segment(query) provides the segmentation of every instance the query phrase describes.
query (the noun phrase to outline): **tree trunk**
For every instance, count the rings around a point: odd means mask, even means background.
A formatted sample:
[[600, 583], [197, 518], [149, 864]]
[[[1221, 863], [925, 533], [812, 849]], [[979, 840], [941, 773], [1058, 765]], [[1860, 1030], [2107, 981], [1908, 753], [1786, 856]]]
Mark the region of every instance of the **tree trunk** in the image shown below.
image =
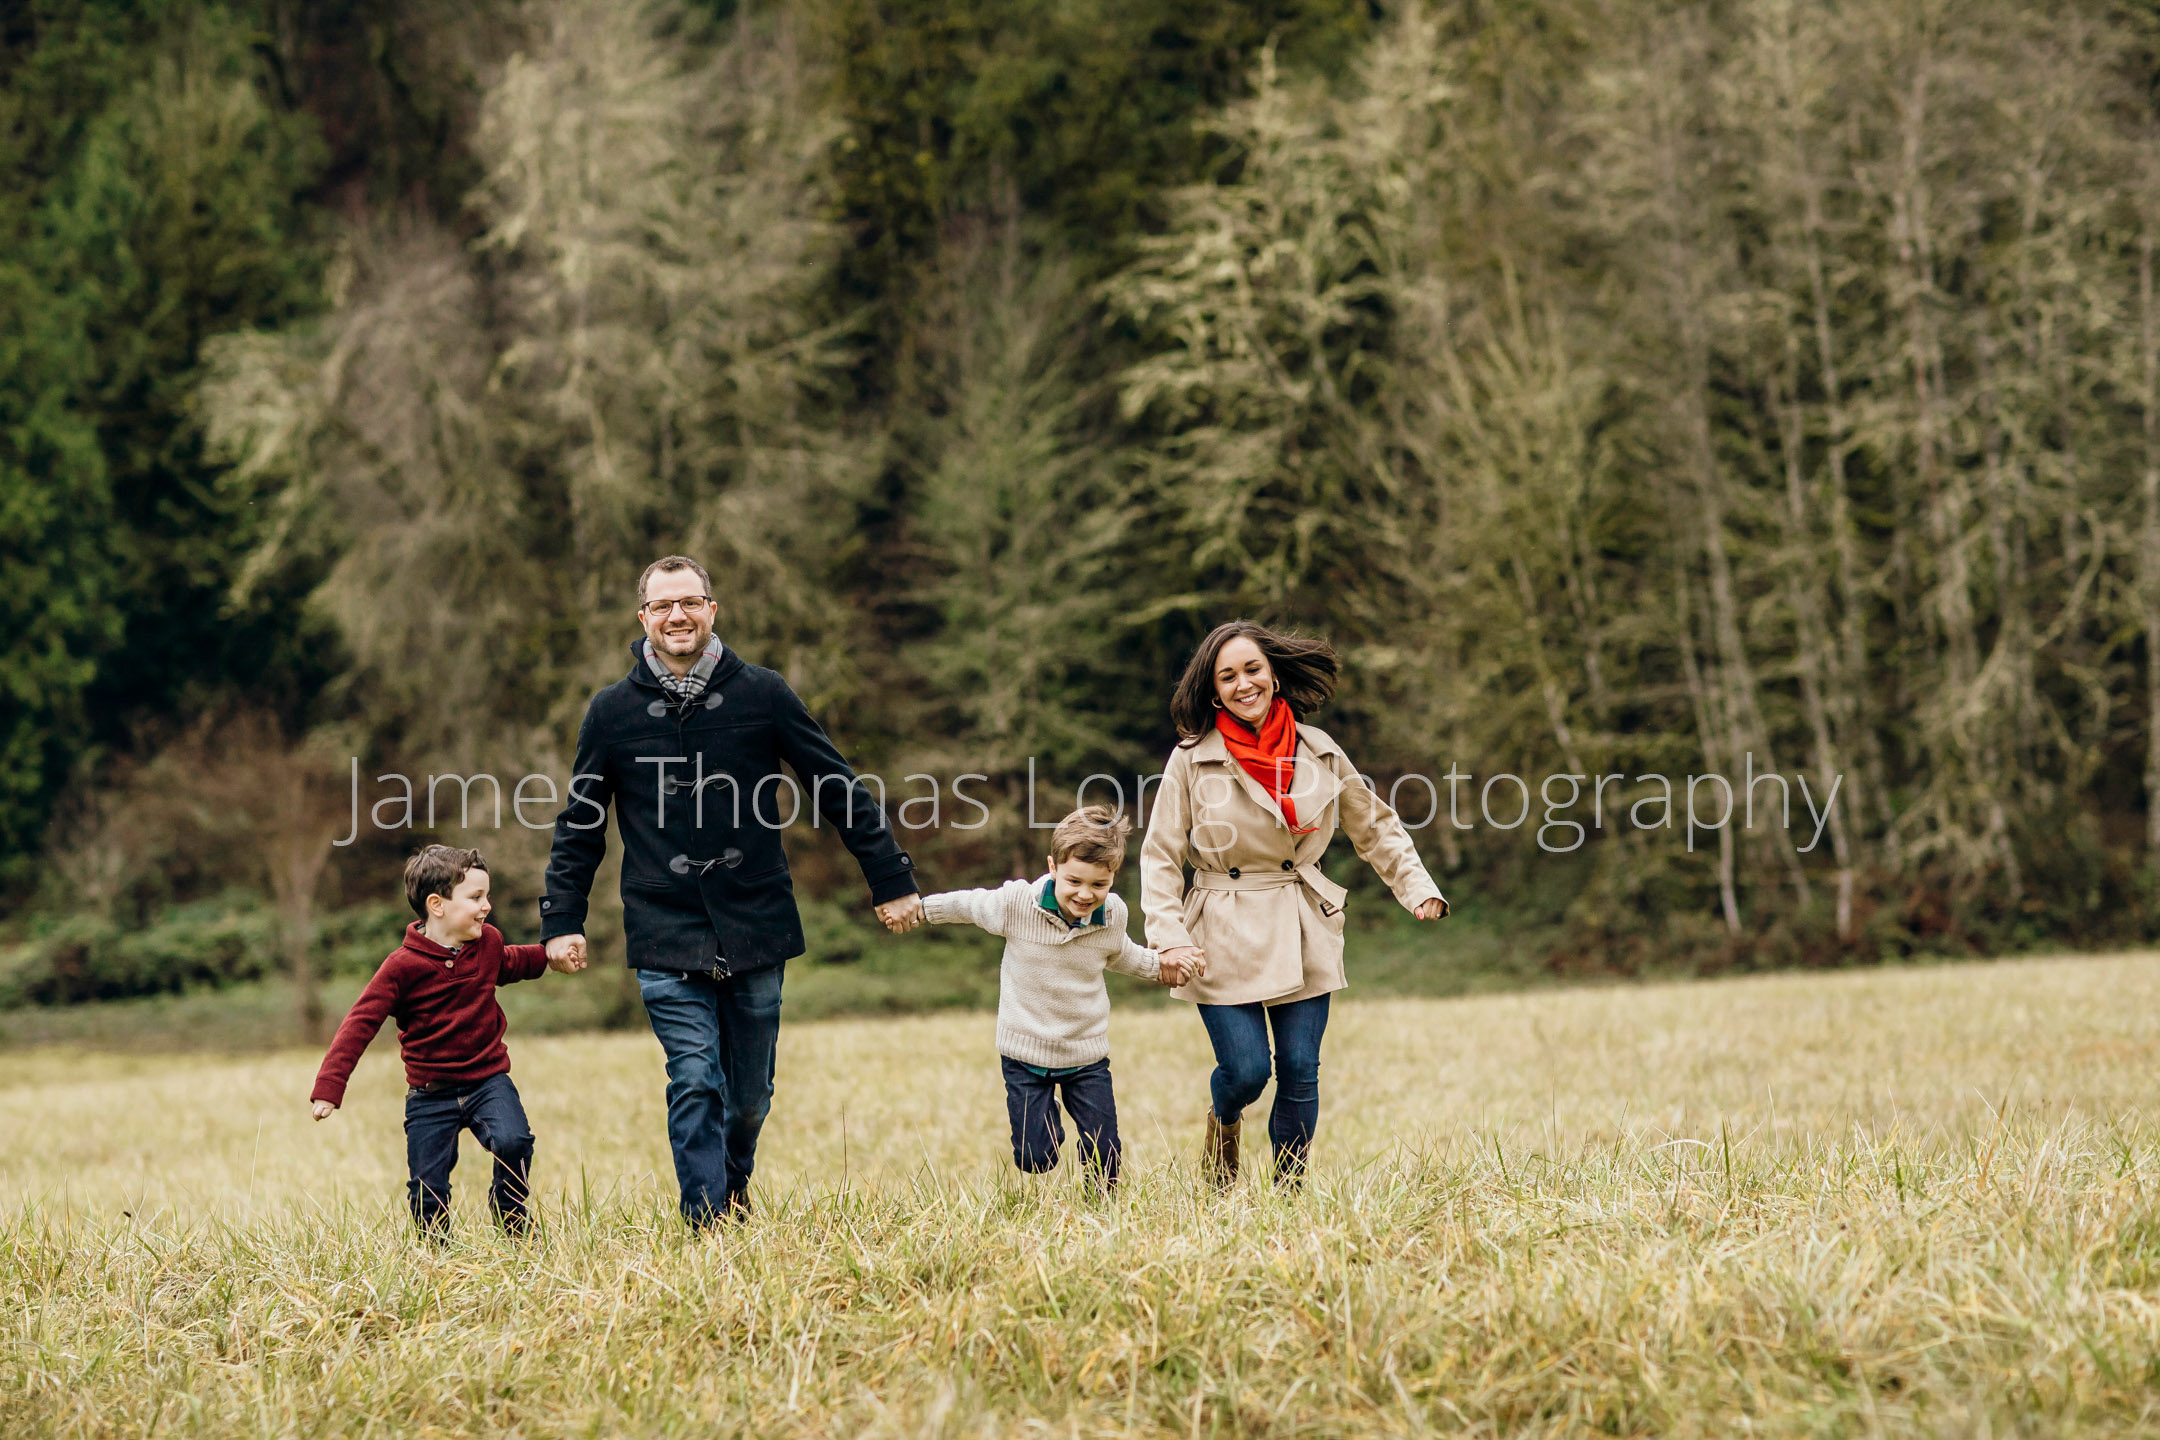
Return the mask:
[[[1757, 686], [1742, 630], [1726, 533], [1725, 480], [1717, 458], [1709, 410], [1710, 346], [1700, 272], [1707, 261], [1686, 220], [1690, 192], [1681, 173], [1684, 122], [1661, 99], [1656, 116], [1659, 199], [1664, 235], [1664, 279], [1677, 329], [1682, 371], [1672, 399], [1693, 488], [1699, 541], [1702, 548], [1709, 596], [1708, 617], [1716, 657], [1714, 721], [1721, 721], [1728, 762], [1738, 763], [1743, 755], [1760, 754], [1765, 770], [1776, 769], [1775, 755], [1757, 700]], [[1780, 853], [1800, 906], [1808, 905], [1810, 887], [1787, 834], [1774, 848]], [[1728, 902], [1728, 922], [1737, 925], [1737, 907]], [[1731, 771], [1713, 766], [1730, 779]]]
[[308, 797], [304, 776], [290, 778], [290, 793], [279, 798], [280, 817], [264, 833], [277, 915], [282, 957], [294, 987], [296, 1020], [303, 1043], [320, 1044], [325, 1038], [325, 1015], [311, 953], [314, 934], [313, 913], [316, 891], [330, 854], [330, 833], [304, 813]]
[[282, 919], [281, 928], [285, 941], [287, 965], [293, 980], [299, 1029], [302, 1040], [311, 1046], [320, 1044], [325, 1038], [325, 1013], [312, 959], [313, 922], [311, 897], [303, 892]]
[[1796, 121], [1790, 141], [1792, 164], [1800, 186], [1802, 253], [1808, 279], [1817, 381], [1823, 393], [1828, 526], [1835, 559], [1838, 646], [1824, 654], [1830, 665], [1824, 676], [1837, 728], [1860, 759], [1866, 781], [1856, 803], [1871, 805], [1887, 842], [1892, 821], [1886, 765], [1864, 694], [1869, 662], [1865, 632], [1866, 602], [1858, 535], [1852, 516], [1846, 457], [1853, 436], [1845, 409], [1825, 261], [1822, 186], [1812, 169], [1812, 158], [1799, 135]]
[[1929, 212], [1931, 200], [1922, 171], [1932, 57], [1924, 51], [1916, 63], [1910, 90], [1898, 98], [1901, 166], [1893, 197], [1892, 239], [1902, 272], [1901, 336], [1914, 406], [1914, 470], [1924, 498], [1927, 543], [1936, 567], [1930, 605], [1940, 632], [1937, 687], [1923, 711], [1923, 729], [1930, 747], [1932, 820], [1950, 842], [1962, 868], [1978, 868], [1990, 855], [2003, 864], [2012, 896], [2023, 890], [1985, 723], [1980, 651], [1966, 530], [1972, 499], [1964, 468], [1947, 456], [1949, 400], [1942, 345], [1930, 308], [1939, 299]]
[[[1835, 671], [1836, 660], [1822, 612], [1814, 550], [1808, 531], [1802, 465], [1804, 423], [1794, 384], [1791, 392], [1773, 394], [1773, 406], [1780, 416], [1785, 463], [1787, 542], [1792, 555], [1786, 568], [1787, 598], [1794, 614], [1799, 643], [1796, 664], [1805, 715], [1812, 738], [1819, 784], [1827, 795], [1840, 766], [1824, 693], [1824, 679]], [[1827, 817], [1837, 869], [1836, 933], [1842, 943], [1852, 940], [1852, 898], [1854, 878], [1851, 846], [1841, 811], [1833, 804]], [[1788, 335], [1789, 377], [1797, 380], [1796, 341]], [[1773, 379], [1773, 392], [1783, 388]]]
[[[1725, 773], [1712, 713], [1711, 698], [1698, 661], [1685, 562], [1676, 567], [1676, 592], [1678, 615], [1678, 646], [1687, 688], [1696, 717], [1698, 733], [1705, 760], [1712, 773]], [[1731, 814], [1720, 831], [1720, 851], [1717, 871], [1722, 912], [1729, 934], [1738, 936], [1742, 924], [1736, 889], [1734, 848], [1730, 842]], [[1692, 827], [1687, 836], [1692, 843]]]
[[2147, 734], [2145, 774], [2148, 867], [2160, 874], [2160, 317], [2156, 317], [2154, 287], [2154, 217], [2148, 211], [2140, 238], [2139, 257], [2140, 355], [2142, 374], [2141, 414], [2145, 465], [2141, 484], [2142, 522], [2137, 568], [2145, 647]]

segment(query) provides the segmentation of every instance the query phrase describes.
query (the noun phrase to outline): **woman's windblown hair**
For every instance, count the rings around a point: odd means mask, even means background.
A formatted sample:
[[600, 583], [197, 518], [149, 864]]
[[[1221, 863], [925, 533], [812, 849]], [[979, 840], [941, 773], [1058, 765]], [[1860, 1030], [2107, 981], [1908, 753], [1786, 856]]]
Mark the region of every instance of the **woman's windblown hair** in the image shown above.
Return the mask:
[[1213, 728], [1216, 694], [1214, 675], [1221, 650], [1231, 640], [1242, 637], [1257, 645], [1273, 670], [1280, 694], [1302, 719], [1333, 697], [1339, 666], [1338, 656], [1328, 641], [1277, 632], [1249, 620], [1238, 619], [1217, 626], [1201, 642], [1176, 685], [1170, 704], [1171, 717], [1183, 744], [1190, 745]]

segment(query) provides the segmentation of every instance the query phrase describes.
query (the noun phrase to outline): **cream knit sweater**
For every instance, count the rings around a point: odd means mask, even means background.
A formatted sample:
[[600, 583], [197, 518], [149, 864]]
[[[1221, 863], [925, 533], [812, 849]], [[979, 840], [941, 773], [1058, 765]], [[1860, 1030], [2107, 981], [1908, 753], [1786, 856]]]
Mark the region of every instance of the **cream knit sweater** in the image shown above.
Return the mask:
[[1015, 880], [993, 889], [971, 889], [928, 895], [922, 903], [929, 923], [970, 924], [1004, 938], [996, 1041], [1001, 1054], [1021, 1062], [1054, 1069], [1089, 1064], [1108, 1055], [1109, 996], [1101, 975], [1106, 967], [1144, 979], [1159, 977], [1159, 956], [1126, 935], [1127, 909], [1115, 894], [1106, 898], [1102, 923], [1072, 926], [1040, 906], [1046, 876], [1031, 881]]

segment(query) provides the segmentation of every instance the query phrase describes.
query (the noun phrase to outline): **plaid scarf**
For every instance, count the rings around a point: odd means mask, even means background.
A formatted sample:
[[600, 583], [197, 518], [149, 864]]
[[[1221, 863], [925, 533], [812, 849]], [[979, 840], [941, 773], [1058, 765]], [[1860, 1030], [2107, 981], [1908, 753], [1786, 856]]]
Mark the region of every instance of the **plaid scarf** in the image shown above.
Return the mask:
[[724, 651], [723, 643], [715, 636], [709, 638], [703, 653], [687, 675], [678, 676], [658, 658], [650, 641], [643, 642], [643, 656], [661, 687], [679, 705], [688, 705], [702, 696]]

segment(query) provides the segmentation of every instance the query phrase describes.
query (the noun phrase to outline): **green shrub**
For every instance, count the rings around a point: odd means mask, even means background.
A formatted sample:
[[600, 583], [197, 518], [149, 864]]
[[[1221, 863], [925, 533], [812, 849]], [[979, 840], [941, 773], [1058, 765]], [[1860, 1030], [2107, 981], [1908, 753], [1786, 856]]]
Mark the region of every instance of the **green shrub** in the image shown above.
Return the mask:
[[319, 974], [327, 976], [369, 976], [400, 943], [411, 915], [406, 906], [389, 901], [350, 907], [324, 917], [317, 927], [313, 957]]
[[61, 921], [15, 951], [0, 970], [0, 1004], [62, 1004], [218, 987], [265, 976], [276, 964], [275, 923], [267, 912], [220, 899], [176, 907], [146, 929], [129, 931], [103, 916], [79, 915]]
[[[276, 915], [250, 895], [230, 894], [168, 909], [146, 927], [130, 929], [100, 915], [75, 915], [34, 933], [28, 941], [0, 952], [0, 1006], [52, 1005], [219, 988], [276, 975], [283, 970]], [[319, 924], [313, 947], [313, 961], [322, 975], [368, 975], [398, 942], [404, 926], [403, 911], [391, 905], [367, 905], [332, 913]]]

